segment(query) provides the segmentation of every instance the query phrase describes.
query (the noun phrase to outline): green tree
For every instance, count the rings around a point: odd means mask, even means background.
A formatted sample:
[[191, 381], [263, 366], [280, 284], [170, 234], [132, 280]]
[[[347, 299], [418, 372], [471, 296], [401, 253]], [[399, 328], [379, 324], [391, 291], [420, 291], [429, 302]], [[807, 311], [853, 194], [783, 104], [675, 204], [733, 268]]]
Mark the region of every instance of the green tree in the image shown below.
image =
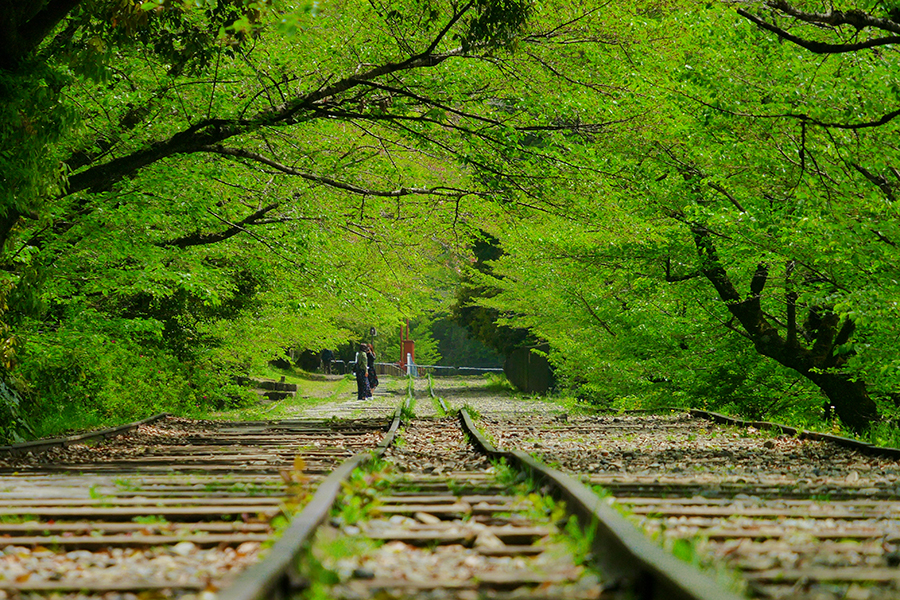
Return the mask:
[[[541, 204], [524, 208], [494, 229], [510, 257], [500, 260], [503, 294], [483, 303], [495, 309], [518, 307], [514, 324], [546, 327], [561, 346], [584, 361], [590, 357], [589, 335], [575, 339], [562, 316], [554, 328], [533, 298], [550, 303], [550, 293], [567, 299], [569, 308], [551, 303], [560, 313], [581, 314], [580, 323], [592, 325], [596, 337], [616, 336], [614, 355], [623, 350], [641, 365], [647, 357], [634, 342], [634, 326], [622, 331], [602, 306], [619, 306], [624, 318], [636, 318], [635, 305], [656, 304], [639, 319], [641, 331], [658, 331], [660, 357], [679, 354], [664, 343], [693, 335], [682, 315], [703, 319], [708, 327], [743, 338], [745, 346], [802, 376], [823, 392], [846, 426], [863, 431], [880, 415], [871, 393], [888, 396], [898, 387], [895, 329], [897, 321], [896, 212], [891, 181], [895, 156], [893, 112], [897, 91], [895, 55], [875, 50], [814, 61], [802, 47], [782, 43], [724, 5], [678, 4], [678, 9], [646, 3], [632, 8], [607, 6], [620, 17], [630, 13], [632, 30], [590, 56], [596, 73], [603, 73], [605, 85], [594, 90], [593, 101], [623, 121], [591, 142], [558, 144], [568, 161], [585, 165], [579, 181], [556, 187]], [[565, 263], [578, 264], [585, 271], [557, 281], [552, 269]], [[524, 222], [541, 221], [551, 233], [540, 231], [521, 241]], [[731, 343], [717, 346], [722, 365], [737, 358]], [[581, 287], [580, 280], [594, 271], [595, 293]], [[546, 270], [527, 269], [528, 255]]]
[[[539, 131], [577, 131], [590, 127], [574, 120], [555, 120], [516, 100], [520, 82], [506, 79], [511, 47], [525, 39], [536, 48], [557, 43], [553, 28], [522, 33], [532, 9], [530, 2], [478, 0], [470, 3], [276, 3], [223, 0], [196, 6], [173, 2], [46, 2], [31, 13], [5, 1], [7, 54], [0, 62], [9, 109], [3, 116], [4, 140], [31, 144], [5, 156], [4, 177], [19, 177], [3, 202], [2, 265], [13, 290], [7, 320], [24, 341], [20, 370], [38, 392], [75, 404], [50, 378], [90, 380], [78, 392], [84, 400], [128, 378], [108, 361], [79, 370], [80, 357], [118, 343], [130, 353], [154, 357], [156, 370], [179, 375], [190, 404], [208, 395], [196, 385], [205, 372], [226, 381], [230, 369], [242, 369], [283, 347], [332, 345], [371, 325], [387, 326], [430, 309], [432, 274], [421, 266], [433, 260], [454, 269], [445, 256], [465, 245], [468, 221], [479, 221], [485, 197], [536, 192], [538, 184], [506, 161], [508, 153]], [[48, 120], [35, 137], [19, 105]], [[26, 32], [42, 31], [25, 44]], [[97, 342], [81, 345], [79, 335]]]

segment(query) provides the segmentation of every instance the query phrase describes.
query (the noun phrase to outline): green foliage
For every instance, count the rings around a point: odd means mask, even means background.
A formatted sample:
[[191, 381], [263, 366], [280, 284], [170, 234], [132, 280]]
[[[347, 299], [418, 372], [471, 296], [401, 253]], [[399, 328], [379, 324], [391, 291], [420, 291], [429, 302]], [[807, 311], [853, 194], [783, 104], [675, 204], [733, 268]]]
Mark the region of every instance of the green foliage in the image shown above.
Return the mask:
[[0, 69], [0, 173], [2, 177], [0, 188], [0, 220], [9, 218], [11, 214], [32, 214], [41, 207], [43, 198], [59, 193], [62, 188], [64, 167], [46, 158], [52, 148], [77, 121], [75, 110], [65, 102], [61, 91], [71, 80], [60, 71], [43, 64], [30, 64], [15, 74]]
[[507, 355], [513, 350], [534, 341], [526, 328], [512, 328], [498, 323], [501, 313], [501, 308], [488, 306], [484, 303], [479, 303], [480, 298], [488, 299], [495, 295], [496, 291], [490, 284], [493, 273], [491, 262], [501, 258], [504, 253], [499, 244], [499, 240], [491, 235], [483, 234], [473, 243], [474, 262], [470, 270], [465, 273], [457, 292], [456, 302], [452, 307], [452, 319], [471, 333], [473, 337], [500, 355]]
[[27, 436], [34, 435], [34, 430], [24, 411], [22, 398], [16, 389], [8, 385], [6, 381], [0, 380], [0, 444], [24, 442]]
[[441, 359], [438, 364], [445, 366], [502, 367], [502, 359], [480, 341], [469, 334], [467, 330], [451, 320], [449, 316], [440, 315], [439, 319], [434, 322], [432, 326], [433, 335], [438, 344], [438, 349]]
[[474, 4], [476, 9], [474, 14], [465, 18], [466, 30], [459, 36], [463, 49], [468, 49], [477, 45], [502, 46], [512, 47], [533, 8], [532, 0], [477, 0]]
[[[884, 393], [900, 385], [894, 374], [896, 345], [888, 342], [897, 321], [896, 298], [896, 208], [884, 183], [890, 179], [893, 150], [883, 146], [896, 124], [858, 128], [842, 126], [877, 119], [891, 111], [894, 60], [865, 55], [815, 62], [801, 49], [772, 38], [720, 4], [681, 4], [661, 10], [652, 3], [633, 8], [609, 5], [598, 21], [630, 22], [631, 31], [607, 30], [619, 43], [586, 51], [577, 64], [557, 56], [556, 69], [593, 67], [610, 83], [582, 105], [595, 118], [603, 114], [611, 125], [595, 138], [548, 139], [544, 147], [564, 149], [565, 161], [591, 165], [592, 171], [545, 188], [546, 195], [527, 206], [511, 207], [487, 228], [502, 248], [478, 275], [482, 289], [474, 303], [493, 314], [486, 322], [526, 329], [551, 343], [550, 358], [567, 384], [584, 400], [607, 407], [700, 406], [733, 410], [749, 416], [812, 419], [821, 412], [823, 390], [835, 402], [842, 396], [817, 376], [826, 373], [846, 382], [864, 381]], [[757, 294], [770, 334], [750, 330], [728, 310]], [[728, 298], [713, 276], [727, 278], [741, 300]], [[797, 333], [791, 343], [769, 349], [776, 336], [786, 339], [792, 326]], [[702, 253], [699, 240], [712, 240], [716, 254]], [[789, 297], [795, 292], [797, 317], [789, 315]]]
[[191, 414], [210, 406], [224, 406], [247, 401], [246, 391], [226, 383], [220, 375], [183, 362], [160, 346], [164, 325], [153, 320], [125, 319], [113, 320], [100, 312], [87, 310], [67, 316], [65, 324], [52, 331], [35, 332], [23, 346], [20, 374], [31, 383], [34, 400], [28, 411], [40, 425], [37, 433], [45, 435], [64, 430], [139, 419], [161, 412]]
[[490, 391], [503, 393], [514, 394], [519, 392], [508, 380], [505, 375], [498, 373], [486, 373], [482, 376], [486, 381], [483, 387], [486, 391]]
[[[226, 384], [291, 348], [336, 348], [377, 326], [380, 360], [395, 360], [397, 324], [412, 319], [419, 364], [440, 361], [437, 320], [461, 277], [454, 317], [498, 353], [545, 340], [558, 375], [583, 401], [603, 407], [702, 406], [760, 417], [817, 418], [828, 375], [888, 399], [900, 389], [900, 350], [895, 342], [899, 316], [896, 119], [888, 119], [900, 94], [895, 53], [870, 51], [813, 60], [807, 51], [761, 30], [724, 3], [614, 1], [601, 7], [513, 0], [289, 3], [218, 0], [188, 3], [157, 0], [141, 3], [84, 2], [48, 30], [64, 34], [0, 51], [0, 240], [10, 310], [3, 311], [3, 415], [13, 424], [0, 435], [22, 436], [29, 417], [51, 424], [87, 424], [164, 410], [184, 412], [242, 402]], [[734, 312], [758, 301], [763, 334]], [[10, 31], [27, 22], [25, 10], [10, 11]], [[18, 366], [7, 359], [19, 339]]]

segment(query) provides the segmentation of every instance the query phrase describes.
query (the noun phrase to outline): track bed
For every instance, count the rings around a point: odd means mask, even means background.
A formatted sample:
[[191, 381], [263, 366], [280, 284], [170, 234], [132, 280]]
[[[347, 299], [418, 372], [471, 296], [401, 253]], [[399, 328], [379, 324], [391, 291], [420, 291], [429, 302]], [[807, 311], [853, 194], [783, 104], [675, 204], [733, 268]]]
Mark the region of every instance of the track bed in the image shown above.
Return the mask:
[[389, 418], [339, 422], [296, 420], [273, 422], [206, 422], [166, 418], [102, 442], [88, 441], [5, 457], [0, 473], [0, 588], [8, 595], [85, 597], [102, 595], [108, 598], [213, 594], [259, 557], [261, 545], [272, 537], [275, 524], [325, 475], [352, 454], [373, 448], [383, 437]]
[[480, 423], [503, 444], [514, 445], [606, 489], [612, 497], [610, 501], [627, 513], [646, 533], [664, 539], [666, 546], [704, 563], [721, 562], [739, 571], [752, 597], [829, 600], [841, 598], [880, 599], [900, 597], [900, 465], [896, 460], [876, 457], [831, 443], [770, 434], [750, 428], [737, 428], [679, 414], [663, 417], [612, 416], [584, 417], [556, 415], [537, 416], [527, 424], [501, 417], [488, 416]]

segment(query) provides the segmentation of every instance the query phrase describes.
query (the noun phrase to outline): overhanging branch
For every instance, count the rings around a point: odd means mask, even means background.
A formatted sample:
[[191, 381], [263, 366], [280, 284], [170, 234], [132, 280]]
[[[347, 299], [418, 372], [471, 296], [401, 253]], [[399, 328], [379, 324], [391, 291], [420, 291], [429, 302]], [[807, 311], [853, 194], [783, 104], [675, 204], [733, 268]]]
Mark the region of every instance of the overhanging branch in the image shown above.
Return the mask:
[[776, 34], [780, 38], [793, 43], [817, 54], [835, 54], [852, 52], [887, 45], [900, 43], [900, 36], [890, 36], [871, 39], [863, 42], [844, 44], [833, 44], [808, 40], [794, 35], [742, 9], [738, 9], [737, 13], [749, 20], [761, 28]]
[[404, 187], [394, 190], [380, 190], [365, 188], [331, 178], [299, 170], [259, 154], [239, 148], [231, 148], [217, 145], [198, 148], [198, 152], [207, 152], [227, 156], [252, 160], [271, 167], [286, 174], [296, 176], [308, 181], [317, 183], [363, 196], [392, 197], [398, 197], [412, 195], [427, 195], [455, 197], [477, 194], [473, 191], [442, 186], [429, 187]]
[[[158, 243], [156, 245], [162, 247], [175, 247], [183, 249], [193, 246], [214, 244], [228, 239], [242, 232], [246, 231], [245, 227], [252, 225], [261, 224], [260, 220], [266, 215], [280, 206], [280, 203], [273, 203], [258, 210], [236, 223], [229, 223], [229, 228], [219, 232], [213, 233], [197, 233]], [[214, 215], [218, 219], [224, 221], [220, 216]]]
[[798, 9], [784, 0], [772, 0], [766, 3], [769, 7], [780, 11], [790, 16], [811, 24], [819, 24], [837, 27], [844, 25], [850, 25], [859, 30], [866, 28], [878, 29], [900, 34], [900, 24], [888, 19], [879, 18], [860, 10], [853, 10], [843, 11], [831, 9], [824, 13], [809, 12]]

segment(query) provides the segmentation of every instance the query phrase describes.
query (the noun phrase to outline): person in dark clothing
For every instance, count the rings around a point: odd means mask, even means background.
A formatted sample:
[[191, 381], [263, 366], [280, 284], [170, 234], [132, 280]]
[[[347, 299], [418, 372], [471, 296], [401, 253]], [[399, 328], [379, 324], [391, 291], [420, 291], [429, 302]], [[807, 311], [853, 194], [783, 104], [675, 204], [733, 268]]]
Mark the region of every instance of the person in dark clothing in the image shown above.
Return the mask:
[[357, 390], [358, 400], [364, 400], [371, 396], [368, 380], [368, 365], [367, 348], [365, 343], [361, 343], [355, 357], [355, 373], [357, 384]]
[[334, 358], [333, 350], [328, 349], [323, 349], [321, 352], [321, 360], [324, 374], [329, 375], [331, 374], [331, 365]]
[[367, 375], [370, 391], [375, 389], [379, 383], [375, 367], [376, 356], [372, 344], [366, 344], [367, 363], [368, 365]]

